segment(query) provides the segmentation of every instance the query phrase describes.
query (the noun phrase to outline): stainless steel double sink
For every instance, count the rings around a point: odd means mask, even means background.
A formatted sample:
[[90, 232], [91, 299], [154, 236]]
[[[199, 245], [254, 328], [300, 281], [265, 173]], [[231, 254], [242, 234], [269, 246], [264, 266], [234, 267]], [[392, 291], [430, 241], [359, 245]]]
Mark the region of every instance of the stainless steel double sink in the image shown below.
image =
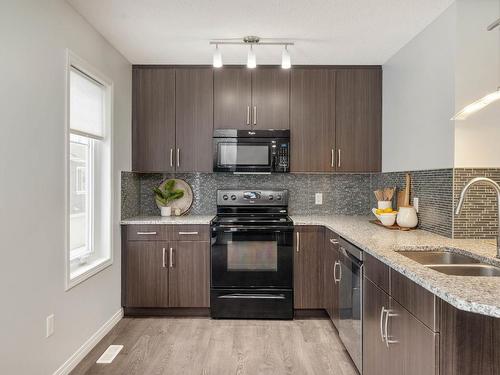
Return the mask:
[[489, 264], [481, 263], [480, 260], [474, 258], [463, 254], [456, 253], [449, 249], [438, 249], [434, 250], [399, 250], [398, 253], [419, 263], [429, 268], [448, 275], [463, 276], [483, 276], [496, 277], [500, 276], [500, 268]]

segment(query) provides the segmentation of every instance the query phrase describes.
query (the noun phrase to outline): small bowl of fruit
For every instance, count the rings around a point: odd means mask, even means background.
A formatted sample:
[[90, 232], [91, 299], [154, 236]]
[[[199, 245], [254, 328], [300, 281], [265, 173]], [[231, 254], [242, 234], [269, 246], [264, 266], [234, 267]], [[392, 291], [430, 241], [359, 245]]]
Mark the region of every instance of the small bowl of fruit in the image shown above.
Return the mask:
[[372, 211], [373, 213], [382, 224], [389, 227], [394, 225], [397, 215], [397, 211], [396, 211], [391, 208], [379, 209], [373, 208]]

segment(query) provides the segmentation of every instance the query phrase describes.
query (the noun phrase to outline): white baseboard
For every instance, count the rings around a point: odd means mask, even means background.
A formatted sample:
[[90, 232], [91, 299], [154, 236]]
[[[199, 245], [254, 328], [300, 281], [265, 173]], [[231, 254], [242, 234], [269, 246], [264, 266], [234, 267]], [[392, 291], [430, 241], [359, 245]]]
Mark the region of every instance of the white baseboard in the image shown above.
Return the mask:
[[53, 375], [66, 375], [70, 373], [85, 357], [104, 337], [123, 317], [123, 309], [120, 309], [83, 344], [62, 366], [53, 373]]

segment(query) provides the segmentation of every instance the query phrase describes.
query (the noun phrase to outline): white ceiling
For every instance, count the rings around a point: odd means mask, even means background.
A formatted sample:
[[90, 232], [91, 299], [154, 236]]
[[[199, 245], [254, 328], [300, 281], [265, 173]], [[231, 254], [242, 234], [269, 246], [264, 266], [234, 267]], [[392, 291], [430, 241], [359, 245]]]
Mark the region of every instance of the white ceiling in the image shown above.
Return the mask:
[[[81, 14], [114, 46], [133, 64], [211, 64], [213, 46], [208, 45], [209, 39], [226, 38], [240, 38], [246, 35], [257, 35], [264, 38], [289, 39], [297, 42], [290, 50], [293, 64], [383, 64], [403, 46], [443, 12], [455, 0], [229, 0], [67, 0]], [[257, 64], [280, 64], [281, 51], [279, 46], [256, 46]], [[221, 46], [224, 64], [244, 64], [246, 60], [245, 46]]]

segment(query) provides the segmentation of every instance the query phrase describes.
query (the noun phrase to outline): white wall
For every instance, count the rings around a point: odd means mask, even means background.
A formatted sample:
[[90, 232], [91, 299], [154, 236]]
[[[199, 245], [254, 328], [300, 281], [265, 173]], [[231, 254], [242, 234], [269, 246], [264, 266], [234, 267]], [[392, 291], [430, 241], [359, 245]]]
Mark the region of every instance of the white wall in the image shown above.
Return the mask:
[[[500, 87], [500, 28], [490, 32], [486, 31], [487, 26], [500, 16], [500, 0], [457, 0], [458, 35], [457, 52], [456, 87], [456, 111]], [[500, 101], [469, 117], [466, 121], [457, 121], [455, 127], [455, 167], [500, 167], [500, 154], [499, 150], [500, 138]]]
[[454, 148], [454, 126], [450, 119], [455, 111], [454, 98], [456, 27], [456, 5], [453, 5], [383, 65], [383, 164], [381, 169], [385, 172], [444, 168], [453, 168]]
[[[131, 65], [63, 0], [11, 0], [0, 3], [0, 83], [0, 236], [1, 240], [0, 285], [1, 307], [0, 374], [52, 374], [93, 334], [120, 309], [120, 297], [119, 170], [130, 170], [131, 76]], [[64, 291], [64, 235], [65, 213], [64, 201], [65, 187], [64, 149], [65, 135], [65, 77], [66, 47], [93, 65], [114, 81], [114, 226], [114, 265], [67, 292]], [[55, 313], [55, 335], [45, 339], [45, 319], [50, 313]]]

